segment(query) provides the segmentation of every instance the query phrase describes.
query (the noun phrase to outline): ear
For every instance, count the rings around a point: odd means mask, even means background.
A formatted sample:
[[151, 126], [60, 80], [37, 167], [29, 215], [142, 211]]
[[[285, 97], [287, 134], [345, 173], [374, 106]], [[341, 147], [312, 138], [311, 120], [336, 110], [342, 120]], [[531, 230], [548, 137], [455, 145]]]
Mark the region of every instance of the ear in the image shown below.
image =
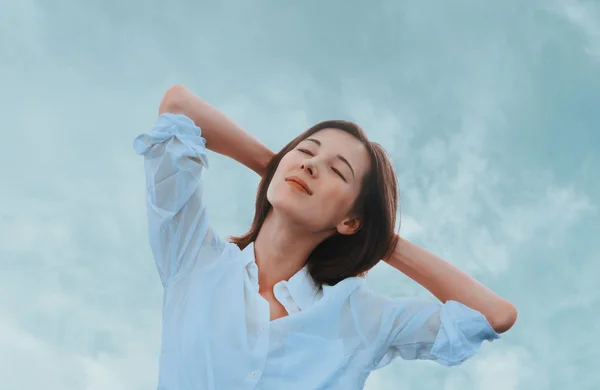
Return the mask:
[[349, 217], [336, 226], [337, 232], [344, 235], [350, 235], [356, 233], [361, 227], [361, 220], [357, 217]]

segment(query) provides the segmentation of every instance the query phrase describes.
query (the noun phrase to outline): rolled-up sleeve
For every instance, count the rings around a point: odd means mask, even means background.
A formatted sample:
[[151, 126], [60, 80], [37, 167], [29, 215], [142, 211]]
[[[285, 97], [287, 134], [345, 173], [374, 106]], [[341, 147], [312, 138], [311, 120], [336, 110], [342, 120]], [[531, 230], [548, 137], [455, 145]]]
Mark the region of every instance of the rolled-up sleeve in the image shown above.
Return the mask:
[[475, 354], [485, 340], [491, 341], [500, 337], [481, 313], [455, 301], [448, 301], [443, 304], [415, 298], [391, 299], [387, 304], [380, 321], [378, 340], [379, 347], [374, 369], [380, 368], [388, 364], [397, 357], [407, 360], [413, 360], [418, 359], [435, 361], [446, 366], [451, 366], [460, 364]]
[[148, 133], [141, 134], [134, 139], [133, 146], [137, 154], [144, 156], [144, 164], [146, 183], [146, 199], [149, 241], [162, 284], [166, 286], [170, 281], [191, 268], [205, 242], [212, 240], [210, 228], [203, 197], [203, 184], [201, 176], [204, 168], [208, 167], [208, 162], [205, 145], [205, 140], [201, 135], [201, 129], [189, 118], [183, 115], [166, 113], [159, 116], [155, 125]]

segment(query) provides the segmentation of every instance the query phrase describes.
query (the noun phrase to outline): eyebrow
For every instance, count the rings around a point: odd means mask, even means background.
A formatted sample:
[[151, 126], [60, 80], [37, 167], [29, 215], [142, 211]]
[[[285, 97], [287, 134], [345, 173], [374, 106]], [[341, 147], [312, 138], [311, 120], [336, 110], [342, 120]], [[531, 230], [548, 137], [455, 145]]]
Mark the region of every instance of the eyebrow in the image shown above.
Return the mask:
[[[351, 165], [346, 158], [339, 154], [336, 157], [347, 165], [351, 171], [353, 178], [355, 177], [355, 173], [354, 170]], [[304, 140], [306, 141], [310, 141], [318, 145], [319, 146], [321, 146], [321, 142], [319, 140], [311, 138], [308, 138]]]

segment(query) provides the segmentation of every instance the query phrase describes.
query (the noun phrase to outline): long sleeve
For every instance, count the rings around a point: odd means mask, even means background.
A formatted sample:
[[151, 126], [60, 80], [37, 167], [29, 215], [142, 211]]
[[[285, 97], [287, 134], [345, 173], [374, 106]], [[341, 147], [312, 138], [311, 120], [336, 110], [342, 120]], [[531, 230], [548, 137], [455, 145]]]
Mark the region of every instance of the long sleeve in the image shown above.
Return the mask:
[[376, 325], [371, 327], [372, 331], [377, 334], [375, 338], [374, 370], [383, 367], [398, 357], [407, 360], [423, 359], [435, 361], [446, 366], [458, 365], [474, 355], [485, 340], [491, 341], [500, 337], [481, 313], [455, 301], [449, 301], [443, 304], [415, 298], [398, 298], [392, 299], [372, 293], [363, 307], [363, 314], [369, 316]]
[[204, 139], [201, 135], [201, 129], [195, 125], [193, 121], [184, 115], [167, 113], [159, 116], [155, 125], [150, 132], [141, 134], [135, 138], [133, 146], [137, 154], [144, 156], [144, 163], [146, 183], [146, 199], [149, 242], [162, 284], [166, 286], [169, 282], [189, 272], [197, 261], [216, 257], [223, 245], [211, 230], [203, 198], [203, 182], [201, 176], [208, 163]]

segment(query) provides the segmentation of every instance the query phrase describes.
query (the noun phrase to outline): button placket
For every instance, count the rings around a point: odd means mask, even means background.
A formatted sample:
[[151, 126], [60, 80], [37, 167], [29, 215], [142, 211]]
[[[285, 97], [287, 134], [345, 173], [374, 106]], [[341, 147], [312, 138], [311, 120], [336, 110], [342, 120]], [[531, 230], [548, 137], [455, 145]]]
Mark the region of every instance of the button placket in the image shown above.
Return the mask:
[[270, 338], [269, 331], [270, 327], [269, 326], [270, 311], [268, 302], [261, 296], [257, 294], [257, 298], [259, 301], [260, 311], [259, 320], [253, 332], [257, 339], [256, 349], [255, 351], [260, 358], [253, 363], [255, 370], [251, 371], [247, 376], [247, 380], [254, 382], [257, 382], [263, 374], [264, 367], [268, 358]]

